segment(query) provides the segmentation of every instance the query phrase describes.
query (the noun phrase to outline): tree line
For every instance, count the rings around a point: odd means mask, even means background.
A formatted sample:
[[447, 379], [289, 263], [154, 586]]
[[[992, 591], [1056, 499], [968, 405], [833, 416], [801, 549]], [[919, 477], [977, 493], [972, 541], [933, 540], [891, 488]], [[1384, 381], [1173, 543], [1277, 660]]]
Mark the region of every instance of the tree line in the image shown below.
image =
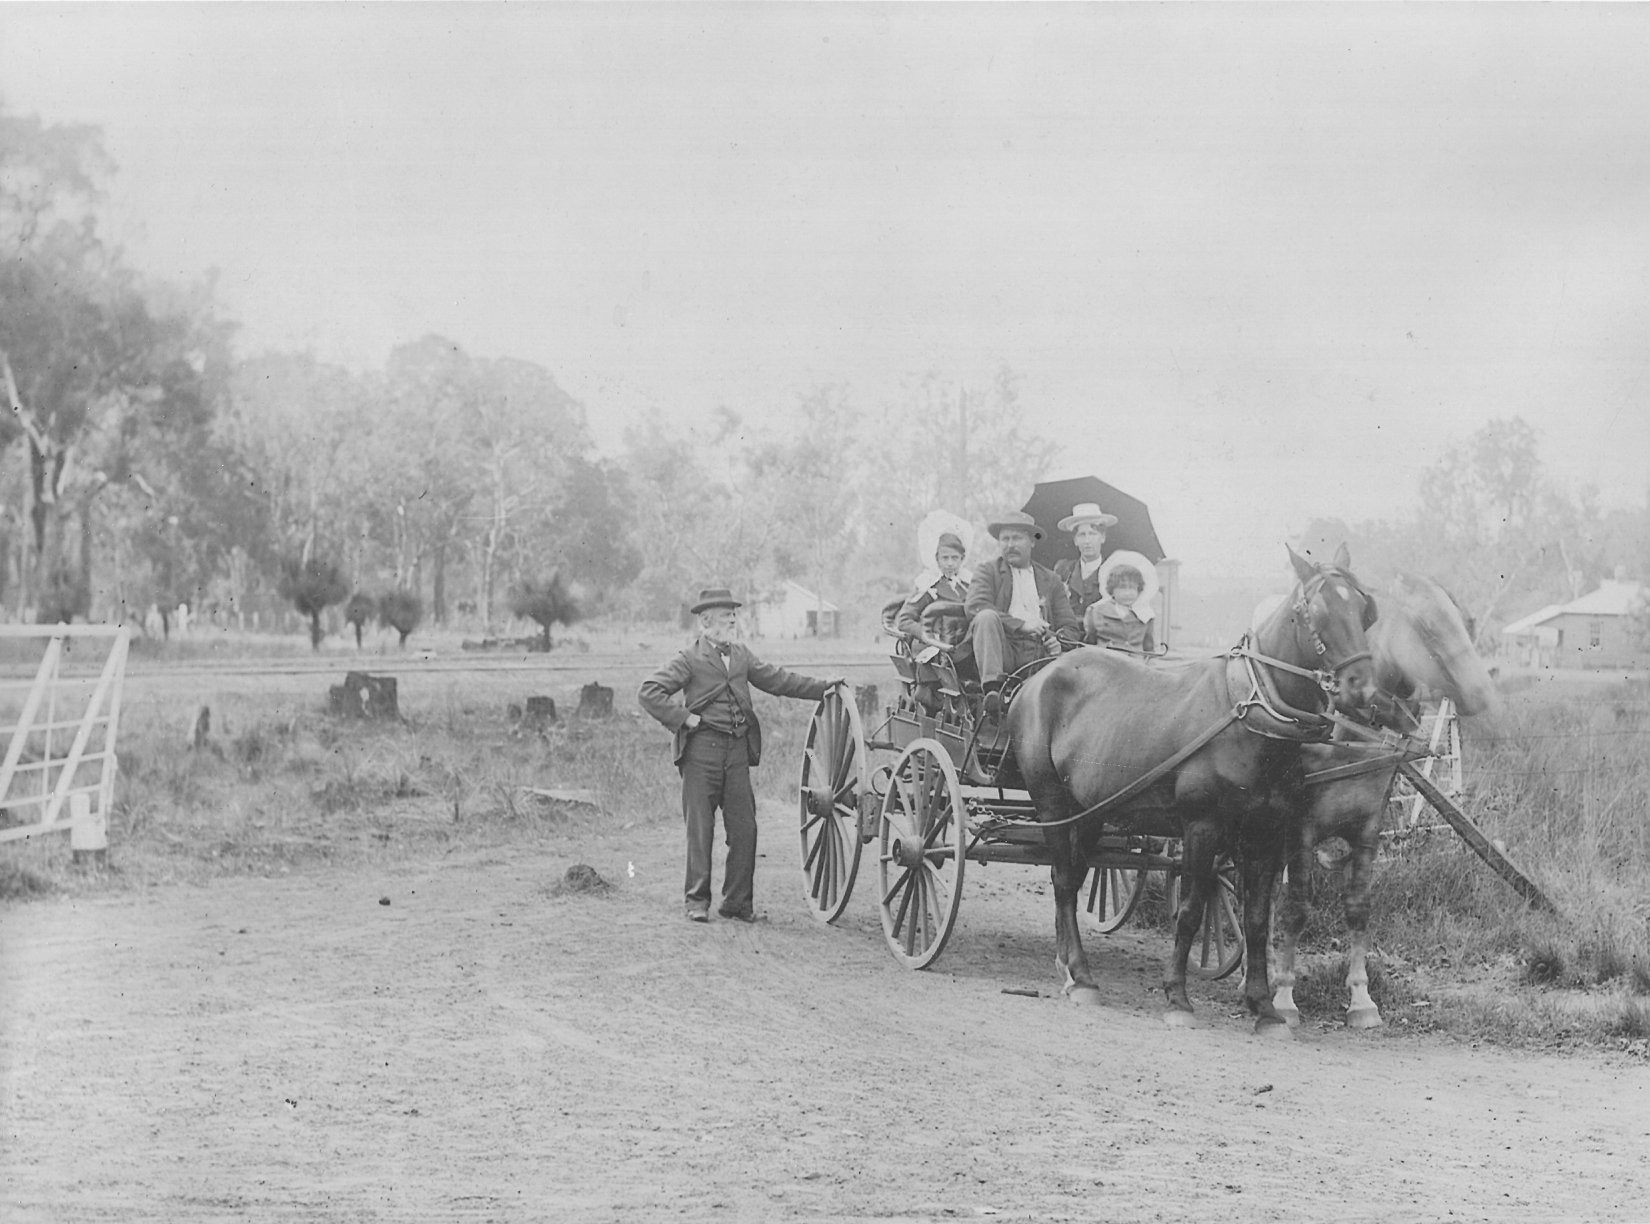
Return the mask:
[[130, 619], [184, 605], [221, 621], [291, 607], [308, 619], [318, 642], [325, 610], [336, 606], [357, 632], [374, 616], [404, 636], [425, 617], [443, 623], [459, 611], [491, 628], [513, 614], [549, 624], [601, 609], [643, 618], [673, 617], [697, 584], [727, 580], [755, 592], [786, 578], [875, 603], [912, 574], [911, 524], [937, 505], [976, 517], [1027, 487], [1047, 468], [1055, 448], [1024, 425], [1015, 374], [1007, 370], [973, 388], [940, 371], [910, 378], [892, 402], [860, 404], [846, 386], [824, 385], [746, 417], [725, 408], [708, 424], [687, 424], [662, 410], [630, 431], [617, 457], [596, 453], [588, 413], [541, 364], [477, 354], [434, 334], [398, 346], [379, 369], [353, 370], [298, 352], [240, 355], [209, 278], [184, 286], [141, 275], [100, 232], [100, 208], [113, 170], [96, 129], [0, 111], [0, 374], [9, 411], [0, 416], [0, 608], [19, 620]]

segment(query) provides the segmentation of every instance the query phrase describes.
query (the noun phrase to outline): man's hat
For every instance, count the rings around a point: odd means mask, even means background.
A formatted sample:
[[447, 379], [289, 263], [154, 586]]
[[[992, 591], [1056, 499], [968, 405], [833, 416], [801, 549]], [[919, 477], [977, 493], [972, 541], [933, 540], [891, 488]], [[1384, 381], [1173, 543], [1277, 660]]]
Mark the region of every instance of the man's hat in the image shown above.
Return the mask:
[[693, 615], [712, 608], [725, 607], [736, 609], [742, 606], [741, 602], [734, 598], [729, 588], [723, 587], [703, 588], [699, 594], [698, 601], [690, 610]]
[[1001, 531], [1005, 528], [1011, 527], [1023, 529], [1029, 534], [1034, 542], [1043, 540], [1045, 533], [1032, 516], [1022, 511], [1011, 511], [997, 516], [987, 523], [987, 529], [994, 538], [1000, 538]]
[[1058, 529], [1064, 532], [1073, 532], [1076, 527], [1085, 523], [1092, 523], [1104, 529], [1113, 526], [1119, 521], [1116, 516], [1103, 512], [1097, 503], [1082, 503], [1073, 507], [1073, 513], [1059, 521]]

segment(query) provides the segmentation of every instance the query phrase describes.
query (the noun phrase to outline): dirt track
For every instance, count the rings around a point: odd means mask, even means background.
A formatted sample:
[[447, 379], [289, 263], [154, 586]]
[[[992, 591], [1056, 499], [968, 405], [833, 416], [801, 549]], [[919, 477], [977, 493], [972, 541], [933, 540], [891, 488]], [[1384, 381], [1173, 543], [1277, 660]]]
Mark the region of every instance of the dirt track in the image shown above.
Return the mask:
[[[1103, 1009], [1002, 993], [1005, 988], [1052, 990], [1050, 915], [1037, 870], [970, 866], [960, 927], [934, 972], [909, 974], [887, 956], [866, 887], [836, 930], [820, 927], [801, 908], [789, 814], [766, 808], [757, 926], [680, 919], [680, 829], [668, 823], [569, 838], [556, 852], [493, 854], [87, 901], [50, 901], [0, 910], [0, 1215], [7, 1220], [791, 1220], [1650, 1220], [1650, 1070], [1613, 1059], [1521, 1055], [1426, 1038], [1311, 1030], [1289, 1046], [1255, 1040], [1225, 984], [1201, 992], [1202, 1029], [1171, 1032], [1157, 1018], [1158, 940], [1132, 931], [1091, 942], [1107, 993]], [[609, 896], [552, 896], [548, 887], [581, 860], [618, 884]]]

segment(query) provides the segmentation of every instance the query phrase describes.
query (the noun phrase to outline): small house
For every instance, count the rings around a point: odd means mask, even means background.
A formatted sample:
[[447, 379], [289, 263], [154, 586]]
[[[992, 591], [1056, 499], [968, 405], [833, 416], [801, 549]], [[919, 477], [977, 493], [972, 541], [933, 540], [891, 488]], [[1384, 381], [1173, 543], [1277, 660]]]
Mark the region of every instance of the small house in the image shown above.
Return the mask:
[[1502, 628], [1503, 645], [1516, 660], [1527, 665], [1567, 668], [1629, 668], [1650, 665], [1650, 644], [1636, 638], [1633, 613], [1645, 596], [1645, 584], [1621, 579], [1605, 580], [1598, 589], [1568, 603], [1551, 605]]
[[816, 593], [791, 580], [785, 580], [778, 588], [757, 600], [747, 609], [752, 635], [765, 638], [792, 639], [839, 636], [839, 608]]

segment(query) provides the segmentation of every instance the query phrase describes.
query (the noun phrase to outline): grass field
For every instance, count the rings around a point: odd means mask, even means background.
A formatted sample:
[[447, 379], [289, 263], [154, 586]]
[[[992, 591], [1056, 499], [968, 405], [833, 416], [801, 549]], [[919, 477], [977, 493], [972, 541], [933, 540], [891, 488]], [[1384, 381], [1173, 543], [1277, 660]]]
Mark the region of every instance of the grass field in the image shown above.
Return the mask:
[[[195, 704], [155, 684], [129, 695], [125, 707], [107, 869], [77, 870], [63, 834], [0, 847], [0, 900], [174, 886], [234, 875], [280, 876], [324, 864], [372, 863], [399, 857], [437, 857], [456, 848], [564, 839], [587, 827], [679, 820], [678, 793], [666, 735], [620, 690], [610, 720], [567, 719], [541, 730], [513, 721], [498, 680], [471, 677], [405, 685], [400, 724], [329, 718], [316, 683], [303, 697], [234, 690], [214, 695], [212, 738], [204, 750], [187, 745]], [[1650, 1034], [1650, 703], [1642, 686], [1548, 683], [1512, 693], [1496, 726], [1466, 725], [1467, 811], [1548, 892], [1562, 917], [1534, 914], [1449, 831], [1409, 837], [1382, 856], [1375, 893], [1373, 990], [1393, 1032], [1442, 1029], [1470, 1037], [1515, 1043], [1611, 1045], [1644, 1053]], [[1306, 933], [1297, 999], [1308, 1018], [1334, 1018], [1345, 970], [1335, 877], [1325, 870], [1311, 882], [1315, 911]], [[777, 832], [790, 829], [797, 761], [810, 710], [802, 703], [762, 700], [768, 758], [757, 776], [764, 824]], [[555, 694], [565, 710], [577, 690]]]

